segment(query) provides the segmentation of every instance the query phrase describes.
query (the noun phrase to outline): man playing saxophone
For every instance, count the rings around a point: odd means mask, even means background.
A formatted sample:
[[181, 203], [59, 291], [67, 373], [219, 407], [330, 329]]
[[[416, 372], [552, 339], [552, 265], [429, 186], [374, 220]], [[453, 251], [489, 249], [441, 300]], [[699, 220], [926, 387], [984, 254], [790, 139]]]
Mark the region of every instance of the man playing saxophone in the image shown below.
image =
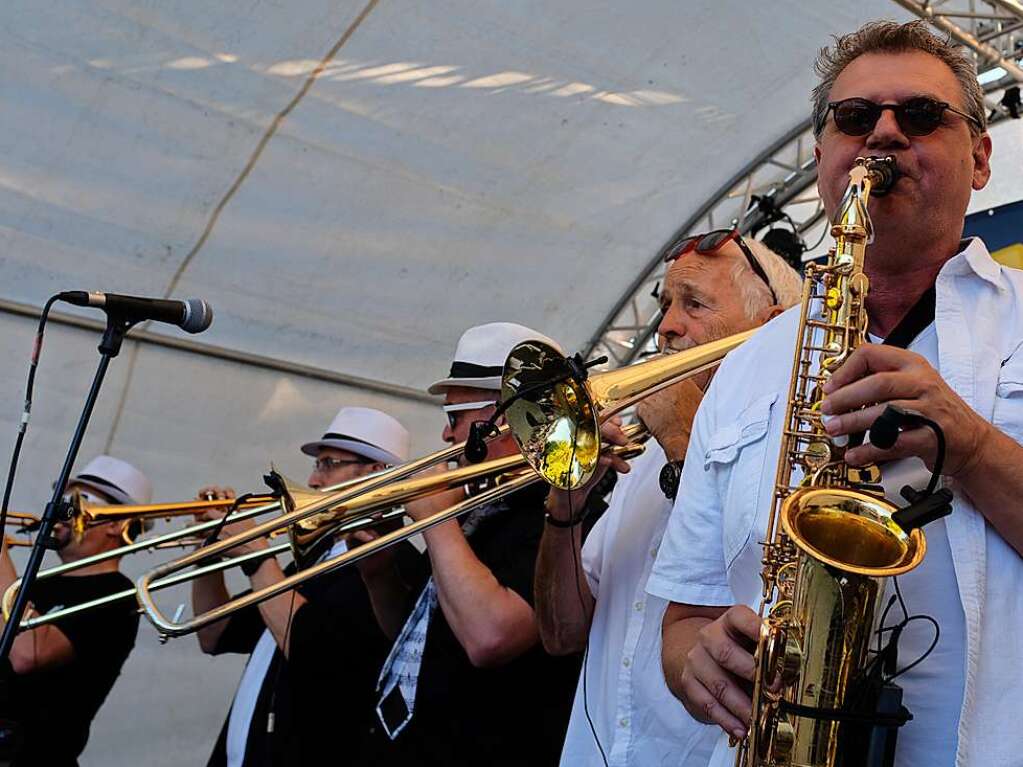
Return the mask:
[[[840, 438], [866, 431], [889, 403], [937, 422], [947, 439], [942, 482], [954, 493], [953, 513], [926, 528], [927, 554], [920, 566], [896, 579], [908, 613], [930, 617], [940, 628], [940, 636], [926, 619], [905, 622], [899, 644], [898, 683], [914, 718], [900, 730], [895, 762], [901, 765], [1015, 764], [1023, 750], [1023, 735], [999, 695], [1007, 681], [1018, 680], [1019, 637], [1023, 616], [1017, 588], [1023, 573], [1023, 520], [1017, 506], [1023, 487], [1023, 351], [1023, 275], [995, 264], [980, 239], [960, 241], [970, 192], [987, 184], [991, 149], [982, 94], [972, 63], [961, 51], [931, 35], [922, 23], [877, 22], [836, 40], [816, 62], [820, 80], [813, 97], [820, 193], [829, 219], [837, 212], [856, 157], [893, 155], [902, 174], [889, 194], [869, 201], [875, 236], [865, 256], [869, 343], [861, 344], [824, 387], [821, 410], [827, 434]], [[743, 738], [749, 726], [755, 645], [760, 634], [761, 548], [773, 496], [772, 467], [779, 451], [799, 315], [788, 311], [725, 360], [695, 418], [680, 494], [647, 589], [670, 602], [663, 623], [663, 665], [667, 685], [696, 719], [719, 725], [730, 737]], [[852, 467], [878, 463], [889, 499], [904, 485], [923, 486], [937, 457], [937, 439], [930, 429], [905, 427], [890, 450], [851, 440], [844, 459]], [[729, 765], [735, 757], [722, 736], [710, 764]]]

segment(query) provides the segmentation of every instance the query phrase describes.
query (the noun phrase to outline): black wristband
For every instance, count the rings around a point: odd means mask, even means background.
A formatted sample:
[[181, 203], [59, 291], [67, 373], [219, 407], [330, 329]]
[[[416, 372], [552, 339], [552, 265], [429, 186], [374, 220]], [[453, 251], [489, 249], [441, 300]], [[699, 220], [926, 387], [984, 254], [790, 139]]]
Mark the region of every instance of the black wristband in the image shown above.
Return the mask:
[[554, 518], [549, 512], [545, 512], [545, 520], [547, 524], [555, 528], [564, 529], [575, 527], [582, 522], [583, 517], [580, 515], [573, 519], [567, 520], [561, 520]]
[[268, 558], [244, 561], [238, 566], [246, 577], [251, 578], [266, 561]]

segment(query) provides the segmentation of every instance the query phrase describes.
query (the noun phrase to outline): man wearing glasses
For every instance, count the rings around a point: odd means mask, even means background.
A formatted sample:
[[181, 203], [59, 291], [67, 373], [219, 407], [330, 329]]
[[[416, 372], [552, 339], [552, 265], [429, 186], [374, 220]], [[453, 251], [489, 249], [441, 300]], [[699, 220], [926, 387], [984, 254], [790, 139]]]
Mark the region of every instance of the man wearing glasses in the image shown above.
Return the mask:
[[[636, 413], [655, 438], [613, 491], [610, 507], [583, 542], [579, 509], [591, 488], [586, 487], [572, 493], [553, 491], [548, 501], [549, 514], [536, 566], [536, 606], [542, 640], [549, 652], [559, 655], [587, 650], [561, 760], [563, 767], [624, 767], [667, 764], [686, 765], [705, 764], [714, 741], [715, 731], [689, 719], [667, 687], [660, 667], [661, 621], [667, 602], [645, 594], [646, 583], [672, 507], [694, 415], [709, 380], [709, 374], [681, 382], [641, 401]], [[660, 296], [661, 319], [657, 329], [660, 350], [677, 352], [763, 324], [799, 300], [801, 279], [779, 256], [757, 241], [745, 241], [735, 230], [722, 230], [683, 238], [667, 253], [668, 266]], [[601, 457], [602, 464], [627, 473], [619, 458]]]
[[[382, 629], [396, 641], [380, 675], [378, 713], [387, 737], [380, 741], [381, 763], [428, 765], [550, 765], [556, 763], [567, 721], [579, 659], [549, 657], [540, 645], [532, 603], [534, 563], [544, 520], [543, 502], [548, 486], [541, 482], [504, 499], [428, 530], [419, 575], [429, 575], [425, 588], [412, 588], [386, 560], [365, 563], [363, 571]], [[492, 323], [468, 329], [459, 341], [449, 376], [431, 386], [429, 392], [444, 395], [447, 420], [442, 437], [448, 443], [464, 442], [473, 423], [494, 416], [504, 361], [515, 344], [534, 339], [556, 346], [548, 337], [513, 323]], [[409, 516], [418, 519], [466, 499], [461, 490], [407, 506]], [[488, 459], [518, 452], [509, 434], [488, 444]]]
[[[361, 578], [355, 568], [342, 568], [198, 631], [200, 646], [206, 654], [242, 653], [250, 656], [209, 765], [237, 767], [326, 764], [338, 760], [338, 742], [344, 742], [345, 761], [355, 763], [375, 724], [372, 716], [376, 675], [390, 644], [378, 628]], [[320, 439], [302, 445], [301, 451], [315, 460], [308, 482], [311, 488], [324, 489], [409, 460], [410, 434], [396, 419], [378, 410], [362, 407], [343, 407]], [[193, 581], [193, 610], [204, 612], [226, 602], [230, 597], [221, 572]], [[295, 564], [283, 569], [272, 557], [241, 567], [256, 590], [281, 581], [295, 570]], [[347, 537], [327, 538], [310, 560], [337, 556], [356, 543]], [[199, 499], [234, 498], [231, 488], [205, 487], [199, 493]], [[232, 550], [235, 555], [267, 548], [268, 541], [264, 537]], [[221, 537], [239, 533], [253, 523], [226, 524]], [[401, 550], [405, 556], [416, 554], [410, 545]], [[217, 514], [203, 514], [202, 519], [215, 518]]]
[[[91, 722], [111, 689], [135, 642], [139, 618], [133, 604], [122, 601], [62, 619], [54, 623], [17, 634], [4, 675], [10, 673], [9, 698], [2, 701], [4, 715], [16, 721], [21, 747], [11, 764], [74, 766], [88, 739]], [[131, 581], [119, 571], [119, 557], [34, 583], [30, 606], [26, 618], [55, 609], [96, 599], [133, 587]], [[66, 490], [95, 505], [145, 504], [151, 502], [152, 488], [149, 478], [129, 463], [103, 454], [93, 459], [70, 480]], [[61, 563], [71, 563], [123, 546], [123, 522], [107, 521], [87, 526], [80, 538], [73, 535], [71, 525], [62, 521], [54, 527], [53, 540]], [[5, 542], [0, 553], [0, 593], [6, 589], [17, 577]], [[60, 704], [55, 730], [55, 705]], [[8, 752], [0, 760], [7, 764]]]
[[[897, 578], [907, 615], [927, 616], [907, 623], [897, 607], [884, 628], [901, 625], [897, 681], [913, 718], [898, 731], [895, 764], [937, 766], [1019, 763], [1023, 741], [1017, 713], [1003, 695], [1021, 680], [1019, 662], [1023, 615], [1019, 586], [1023, 579], [1023, 471], [1023, 274], [997, 265], [979, 239], [961, 240], [964, 216], [973, 190], [984, 188], [991, 174], [984, 100], [972, 60], [960, 49], [932, 35], [924, 23], [875, 22], [837, 40], [817, 60], [820, 81], [813, 93], [819, 190], [829, 219], [836, 214], [856, 157], [894, 155], [901, 174], [889, 194], [869, 201], [875, 236], [866, 253], [870, 342], [859, 347], [823, 387], [823, 427], [833, 436], [863, 433], [891, 402], [939, 424], [947, 441], [942, 482], [954, 495], [952, 515], [926, 526], [927, 552], [922, 565]], [[751, 650], [760, 632], [761, 561], [796, 340], [797, 313], [789, 311], [724, 360], [695, 419], [680, 493], [648, 585], [649, 592], [670, 602], [663, 624], [663, 663], [667, 685], [696, 719], [718, 725], [728, 736], [743, 737], [749, 725], [754, 664]], [[900, 487], [926, 485], [939, 448], [933, 432], [906, 422], [892, 449], [883, 450], [867, 441], [844, 454], [850, 465], [879, 464], [886, 494], [901, 506]], [[720, 735], [711, 763], [716, 767], [733, 763], [726, 735]]]

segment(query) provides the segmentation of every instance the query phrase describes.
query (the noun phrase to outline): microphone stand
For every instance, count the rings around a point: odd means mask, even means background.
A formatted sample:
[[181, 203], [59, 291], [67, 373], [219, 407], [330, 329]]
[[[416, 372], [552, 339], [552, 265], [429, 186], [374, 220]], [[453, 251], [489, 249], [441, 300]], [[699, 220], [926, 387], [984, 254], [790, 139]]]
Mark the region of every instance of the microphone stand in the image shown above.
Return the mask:
[[53, 494], [42, 515], [32, 548], [11, 613], [0, 635], [0, 663], [6, 663], [29, 600], [31, 589], [41, 565], [45, 550], [53, 547], [51, 536], [54, 525], [59, 521], [69, 519], [69, 506], [64, 500], [64, 492], [69, 479], [111, 359], [119, 354], [125, 334], [138, 321], [126, 319], [115, 313], [108, 313], [107, 326], [98, 347], [101, 357], [81, 415], [73, 436], [60, 474], [53, 488]]

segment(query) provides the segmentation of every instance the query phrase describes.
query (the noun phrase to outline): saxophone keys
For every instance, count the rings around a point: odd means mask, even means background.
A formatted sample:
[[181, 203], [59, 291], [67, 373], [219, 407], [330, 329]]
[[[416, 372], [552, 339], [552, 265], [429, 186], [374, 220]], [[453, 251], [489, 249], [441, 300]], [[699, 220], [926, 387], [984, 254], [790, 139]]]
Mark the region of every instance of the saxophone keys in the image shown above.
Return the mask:
[[826, 291], [825, 298], [825, 304], [829, 310], [836, 310], [841, 307], [843, 303], [843, 299], [841, 291], [836, 287], [831, 287]]

